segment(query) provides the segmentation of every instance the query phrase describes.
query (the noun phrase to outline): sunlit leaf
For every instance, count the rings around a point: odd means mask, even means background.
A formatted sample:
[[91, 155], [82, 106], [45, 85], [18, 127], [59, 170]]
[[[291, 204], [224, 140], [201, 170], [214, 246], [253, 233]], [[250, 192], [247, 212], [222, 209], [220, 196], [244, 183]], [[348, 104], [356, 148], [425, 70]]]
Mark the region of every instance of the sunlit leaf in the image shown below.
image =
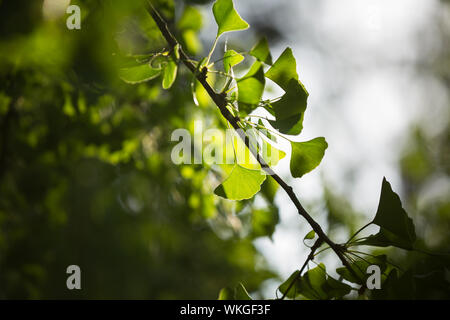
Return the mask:
[[225, 73], [228, 73], [231, 69], [234, 66], [238, 64], [244, 60], [244, 57], [240, 54], [233, 50], [229, 50], [227, 51], [226, 51], [223, 58], [223, 62]]
[[213, 6], [213, 12], [218, 28], [217, 37], [226, 32], [232, 31], [243, 30], [249, 27], [248, 23], [242, 19], [234, 8], [233, 1], [231, 0], [217, 0]]
[[272, 65], [272, 58], [269, 47], [268, 43], [267, 38], [264, 37], [253, 47], [249, 53], [251, 55], [258, 59], [260, 61], [265, 63], [269, 65]]
[[276, 119], [270, 121], [270, 124], [284, 134], [293, 135], [297, 135], [303, 130], [303, 119], [307, 104], [308, 93], [302, 84], [297, 79], [291, 79], [288, 83], [285, 93], [280, 100], [271, 104]]
[[171, 87], [174, 82], [176, 78], [178, 68], [176, 62], [172, 60], [169, 60], [163, 69], [163, 78], [162, 85], [164, 89], [168, 89]]
[[261, 63], [257, 61], [253, 65], [247, 74], [241, 78], [237, 80], [238, 92], [238, 99], [240, 110], [250, 113], [258, 104], [261, 100], [263, 93], [265, 85], [265, 80], [263, 67]]
[[296, 61], [293, 55], [291, 48], [287, 48], [280, 56], [272, 66], [266, 73], [266, 77], [270, 79], [276, 83], [282, 88], [286, 91], [288, 91], [288, 87], [291, 80], [292, 79], [298, 80], [298, 75], [296, 70], [297, 66], [296, 65]]
[[252, 197], [261, 189], [261, 185], [264, 181], [266, 179], [266, 175], [262, 171], [258, 170], [253, 170], [245, 168], [238, 164], [233, 166], [231, 173], [214, 191], [215, 194], [224, 198], [232, 200], [239, 200], [248, 199]]
[[319, 137], [312, 140], [304, 142], [291, 142], [292, 148], [292, 152], [290, 166], [291, 173], [293, 177], [301, 177], [305, 174], [311, 171], [319, 165], [324, 155], [328, 145], [324, 137]]

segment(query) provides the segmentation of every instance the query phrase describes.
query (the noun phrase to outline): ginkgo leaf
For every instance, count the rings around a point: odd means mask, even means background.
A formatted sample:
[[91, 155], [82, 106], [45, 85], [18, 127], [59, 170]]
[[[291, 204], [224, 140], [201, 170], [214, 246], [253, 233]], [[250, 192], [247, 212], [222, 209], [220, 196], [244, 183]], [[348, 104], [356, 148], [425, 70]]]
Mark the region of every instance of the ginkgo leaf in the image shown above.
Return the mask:
[[147, 63], [141, 65], [125, 68], [119, 69], [119, 75], [122, 80], [128, 83], [133, 84], [148, 81], [155, 78], [160, 75], [162, 69], [158, 68], [153, 68]]
[[[285, 152], [272, 145], [273, 142], [267, 138], [263, 138], [260, 134], [264, 134], [264, 130], [260, 130], [252, 129], [245, 132], [249, 139], [249, 142], [252, 147], [259, 155], [264, 162], [271, 167], [276, 166], [280, 160], [286, 156]], [[228, 141], [223, 152], [227, 154], [228, 163], [233, 163], [234, 161], [238, 164], [248, 169], [258, 170], [262, 168], [257, 159], [253, 154], [246, 146], [242, 139], [238, 138], [232, 141]]]
[[217, 0], [213, 6], [213, 12], [218, 28], [217, 37], [226, 32], [232, 31], [243, 30], [249, 27], [248, 23], [242, 19], [234, 8], [233, 0]]
[[361, 284], [366, 283], [366, 279], [370, 275], [366, 273], [367, 268], [371, 265], [375, 265], [379, 266], [382, 274], [386, 270], [387, 266], [387, 255], [379, 255], [377, 256], [364, 257], [364, 259], [359, 258], [355, 258], [356, 260], [349, 265], [354, 272], [355, 273], [351, 273], [348, 268], [344, 267], [338, 268], [337, 267], [336, 272], [346, 280], [355, 283]]
[[379, 246], [394, 246], [410, 250], [413, 248], [416, 237], [414, 223], [403, 208], [400, 198], [393, 190], [389, 182], [383, 177], [382, 188], [378, 208], [373, 223], [381, 227], [378, 234], [370, 236], [364, 242], [357, 242], [360, 244]]
[[286, 92], [279, 101], [272, 103], [271, 105], [276, 119], [270, 121], [270, 124], [284, 134], [297, 135], [303, 130], [303, 120], [307, 105], [308, 93], [302, 84], [297, 80], [292, 78], [288, 83], [286, 88]]
[[244, 56], [243, 56], [235, 51], [233, 50], [229, 50], [224, 53], [223, 61], [224, 69], [225, 73], [228, 73], [231, 69], [234, 66], [238, 64], [244, 60]]
[[241, 78], [237, 80], [238, 92], [238, 99], [240, 111], [244, 111], [248, 114], [255, 109], [261, 100], [264, 90], [265, 84], [265, 80], [263, 67], [260, 62], [256, 61], [252, 66], [246, 75]]
[[169, 60], [163, 69], [163, 78], [162, 85], [164, 89], [168, 89], [171, 87], [174, 82], [176, 78], [178, 68], [176, 62], [172, 60]]
[[[293, 299], [297, 296], [298, 292], [297, 293], [297, 288], [299, 276], [299, 271], [295, 271], [290, 275], [288, 279], [281, 284], [278, 288], [278, 290], [288, 298]], [[291, 286], [292, 281], [293, 282], [295, 281], [294, 285]], [[289, 291], [286, 290], [290, 289], [289, 290]]]
[[291, 173], [293, 177], [301, 177], [305, 174], [311, 171], [319, 165], [324, 155], [328, 145], [324, 137], [319, 137], [309, 141], [303, 142], [291, 142], [292, 148], [292, 152], [290, 166]]
[[292, 79], [298, 80], [298, 75], [296, 70], [297, 66], [296, 65], [296, 61], [293, 55], [291, 48], [287, 48], [280, 56], [272, 66], [266, 73], [265, 76], [273, 81], [286, 91], [288, 91], [288, 87], [291, 80]]
[[264, 37], [253, 47], [249, 53], [251, 55], [260, 61], [265, 63], [269, 65], [272, 65], [272, 58], [269, 47], [268, 43], [267, 38]]
[[236, 164], [229, 175], [214, 191], [215, 194], [224, 198], [232, 200], [239, 200], [248, 199], [252, 197], [261, 189], [261, 185], [264, 181], [266, 179], [266, 175], [260, 170], [253, 170], [245, 168], [238, 164]]
[[[325, 265], [322, 263], [316, 267], [308, 271], [303, 275], [299, 277], [299, 271], [294, 272], [279, 288], [279, 291], [284, 294], [289, 298], [293, 299], [300, 295], [301, 295], [308, 299], [320, 299], [322, 300], [336, 298], [341, 298], [349, 293], [351, 290], [350, 286], [327, 275]], [[290, 288], [288, 293], [286, 291]]]

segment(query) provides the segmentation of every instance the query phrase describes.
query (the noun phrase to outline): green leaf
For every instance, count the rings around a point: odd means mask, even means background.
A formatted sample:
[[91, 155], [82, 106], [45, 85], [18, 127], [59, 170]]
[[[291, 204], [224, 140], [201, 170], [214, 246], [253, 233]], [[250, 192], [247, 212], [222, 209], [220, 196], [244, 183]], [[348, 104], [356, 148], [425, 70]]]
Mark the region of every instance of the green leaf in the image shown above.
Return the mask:
[[226, 32], [232, 31], [243, 30], [249, 27], [248, 23], [241, 18], [234, 8], [233, 1], [231, 0], [217, 0], [213, 6], [213, 12], [218, 28], [217, 37]]
[[336, 298], [341, 298], [351, 291], [351, 287], [348, 285], [328, 276], [326, 273], [326, 269], [325, 265], [321, 263], [317, 267], [310, 270], [300, 277], [298, 275], [299, 271], [294, 272], [279, 288], [279, 292], [285, 293], [291, 283], [295, 280], [294, 284], [286, 295], [289, 298], [293, 299], [300, 295], [301, 295], [308, 299], [320, 299], [322, 300]]
[[370, 236], [364, 241], [357, 243], [362, 244], [376, 246], [394, 246], [409, 250], [413, 249], [416, 238], [414, 223], [403, 208], [400, 198], [393, 190], [389, 182], [383, 177], [382, 188], [378, 208], [373, 223], [381, 227], [378, 234]]
[[272, 108], [276, 119], [270, 121], [270, 124], [284, 134], [297, 135], [302, 131], [304, 114], [307, 106], [308, 93], [302, 84], [297, 79], [290, 79], [286, 88], [286, 92], [280, 100], [272, 104]]
[[264, 37], [253, 47], [249, 53], [251, 55], [260, 61], [265, 63], [269, 65], [272, 65], [272, 58], [269, 47], [268, 43], [267, 38]]
[[320, 263], [317, 267], [310, 270], [304, 274], [300, 280], [297, 288], [297, 292], [305, 297], [309, 299], [319, 299], [324, 300], [328, 298], [327, 293], [322, 289], [325, 284], [327, 279], [326, 278], [325, 265]]
[[263, 93], [265, 85], [265, 80], [263, 67], [260, 62], [256, 61], [252, 66], [247, 74], [241, 78], [237, 80], [238, 92], [238, 100], [240, 111], [245, 111], [247, 114], [254, 110], [261, 100]]
[[178, 67], [176, 62], [171, 59], [165, 65], [163, 69], [163, 78], [162, 85], [164, 89], [169, 89], [172, 85], [174, 82], [176, 78], [177, 72]]
[[293, 55], [291, 48], [287, 48], [281, 55], [268, 71], [266, 72], [265, 76], [273, 81], [286, 91], [290, 90], [289, 89], [289, 84], [292, 79], [298, 80], [298, 75], [296, 70], [297, 66], [296, 65], [296, 61]]
[[327, 280], [323, 286], [322, 285], [323, 290], [327, 293], [329, 299], [330, 298], [334, 298], [338, 299], [341, 298], [351, 292], [351, 286], [348, 285], [331, 277], [327, 276]]
[[260, 145], [258, 150], [263, 159], [269, 166], [273, 167], [277, 165], [279, 161], [285, 157], [286, 153], [283, 151], [278, 149], [264, 139], [262, 139], [262, 141]]
[[[299, 278], [299, 271], [297, 270], [289, 276], [289, 278], [280, 285], [278, 289], [282, 294], [285, 294], [291, 284], [294, 280]], [[297, 291], [296, 290], [297, 280], [296, 283], [293, 285], [292, 285], [290, 290], [286, 293], [286, 297], [292, 299], [294, 299], [296, 296]]]
[[369, 275], [366, 273], [367, 269], [370, 265], [375, 265], [379, 266], [382, 273], [386, 270], [387, 266], [387, 255], [380, 255], [372, 257], [364, 257], [364, 259], [356, 258], [357, 260], [349, 265], [358, 277], [356, 278], [346, 267], [342, 267], [335, 270], [340, 275], [346, 280], [354, 283], [361, 284], [365, 284], [367, 279]]
[[228, 73], [231, 69], [234, 66], [238, 64], [244, 60], [244, 56], [243, 56], [235, 51], [233, 50], [229, 50], [224, 53], [223, 61], [224, 69], [225, 73]]
[[312, 140], [304, 142], [291, 142], [292, 148], [292, 152], [290, 166], [291, 173], [293, 177], [301, 177], [305, 174], [311, 171], [319, 165], [323, 157], [328, 145], [324, 137], [319, 137]]
[[134, 84], [147, 81], [155, 78], [160, 75], [162, 69], [158, 68], [153, 68], [147, 63], [141, 65], [125, 68], [121, 68], [119, 71], [119, 77], [124, 81], [131, 84]]
[[316, 231], [312, 230], [304, 237], [304, 240], [310, 240], [315, 238], [315, 232]]
[[256, 237], [260, 237], [267, 236], [271, 238], [275, 230], [275, 228], [279, 221], [279, 216], [277, 207], [272, 206], [268, 209], [259, 209], [253, 210], [251, 214], [252, 220], [252, 236], [256, 238]]
[[224, 198], [232, 200], [239, 200], [248, 199], [252, 197], [261, 189], [261, 185], [264, 181], [266, 179], [266, 175], [262, 171], [258, 170], [253, 170], [245, 168], [237, 163], [233, 167], [229, 175], [214, 191], [215, 194]]

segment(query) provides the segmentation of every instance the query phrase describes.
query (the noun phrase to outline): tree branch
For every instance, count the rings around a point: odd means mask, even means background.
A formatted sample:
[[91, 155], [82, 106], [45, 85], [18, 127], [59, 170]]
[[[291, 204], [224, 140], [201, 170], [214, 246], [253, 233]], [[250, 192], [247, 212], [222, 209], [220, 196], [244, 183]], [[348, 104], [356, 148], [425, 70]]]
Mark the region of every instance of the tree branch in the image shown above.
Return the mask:
[[344, 249], [343, 247], [335, 243], [327, 236], [319, 225], [304, 208], [295, 194], [292, 187], [287, 184], [280, 176], [276, 174], [255, 149], [253, 145], [249, 142], [246, 135], [239, 125], [239, 119], [232, 115], [227, 106], [228, 103], [225, 96], [218, 93], [212, 88], [206, 80], [206, 76], [202, 69], [198, 73], [196, 66], [193, 64], [169, 29], [167, 23], [154, 7], [150, 0], [147, 0], [147, 10], [157, 25], [163, 36], [169, 45], [174, 49], [178, 44], [180, 59], [188, 69], [192, 72], [214, 102], [224, 117], [236, 131], [247, 147], [260, 164], [263, 170], [275, 180], [287, 194], [297, 209], [299, 214], [307, 221], [318, 236], [320, 240], [328, 244], [336, 254], [346, 268], [359, 280], [359, 277], [350, 266], [343, 253]]

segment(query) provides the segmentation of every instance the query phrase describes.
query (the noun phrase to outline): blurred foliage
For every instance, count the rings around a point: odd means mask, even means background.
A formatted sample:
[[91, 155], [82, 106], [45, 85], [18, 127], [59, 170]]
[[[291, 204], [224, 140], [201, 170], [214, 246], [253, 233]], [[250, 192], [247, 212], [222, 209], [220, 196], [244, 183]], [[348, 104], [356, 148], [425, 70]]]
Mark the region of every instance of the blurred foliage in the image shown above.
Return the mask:
[[[119, 80], [119, 70], [128, 64], [128, 55], [144, 54], [166, 46], [140, 1], [71, 1], [81, 7], [82, 30], [67, 30], [65, 8], [58, 9], [57, 0], [35, 1], [0, 1], [0, 298], [190, 298], [217, 298], [218, 288], [244, 280], [246, 288], [255, 292], [264, 280], [274, 276], [252, 244], [253, 237], [271, 235], [275, 224], [258, 213], [256, 222], [247, 214], [253, 210], [252, 199], [238, 207], [211, 194], [212, 186], [218, 179], [201, 166], [175, 166], [169, 158], [174, 143], [170, 142], [170, 133], [177, 128], [192, 128], [194, 117], [203, 118], [209, 125], [224, 126], [214, 108], [206, 107], [210, 100], [202, 95], [203, 108], [194, 106], [188, 86], [191, 76], [181, 69], [177, 83], [168, 91], [162, 90], [158, 79], [132, 86]], [[196, 35], [200, 25], [188, 24], [173, 17], [173, 2], [161, 0], [164, 16], [181, 25], [180, 31], [192, 54], [201, 49], [201, 42]], [[72, 264], [80, 265], [82, 274], [82, 291], [69, 291], [66, 287], [66, 267]], [[193, 6], [187, 14], [201, 15]], [[271, 204], [268, 210], [277, 214]], [[186, 1], [191, 4], [207, 1]]]

